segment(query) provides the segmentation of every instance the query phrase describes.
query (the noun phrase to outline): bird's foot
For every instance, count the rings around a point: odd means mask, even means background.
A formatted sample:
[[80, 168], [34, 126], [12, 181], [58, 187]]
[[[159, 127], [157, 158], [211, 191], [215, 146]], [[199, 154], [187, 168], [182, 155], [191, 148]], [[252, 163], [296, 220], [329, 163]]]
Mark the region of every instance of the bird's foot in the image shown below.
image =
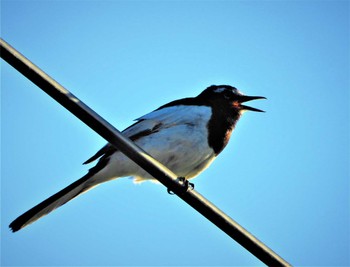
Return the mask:
[[[194, 183], [190, 183], [187, 179], [183, 177], [179, 177], [178, 179], [180, 182], [180, 183], [184, 184], [184, 186], [180, 193], [185, 193], [189, 191], [194, 189]], [[167, 192], [172, 195], [175, 193], [169, 189], [167, 189]]]

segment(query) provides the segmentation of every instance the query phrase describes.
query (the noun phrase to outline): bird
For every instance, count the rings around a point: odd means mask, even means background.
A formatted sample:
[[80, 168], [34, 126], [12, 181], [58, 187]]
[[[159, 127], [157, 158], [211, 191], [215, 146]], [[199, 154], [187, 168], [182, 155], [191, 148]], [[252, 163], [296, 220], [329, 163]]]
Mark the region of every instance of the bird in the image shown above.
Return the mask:
[[[166, 104], [135, 120], [135, 123], [125, 129], [122, 134], [127, 137], [149, 154], [172, 171], [179, 177], [183, 177], [186, 181], [195, 177], [203, 171], [213, 162], [226, 146], [236, 125], [242, 114], [246, 111], [264, 112], [265, 111], [242, 104], [248, 101], [267, 98], [260, 96], [249, 96], [245, 95], [235, 87], [228, 85], [211, 85], [195, 97], [182, 98]], [[23, 228], [87, 191], [102, 183], [122, 177], [131, 177], [137, 183], [149, 180], [155, 182], [154, 178], [112, 145], [108, 143], [82, 164], [87, 164], [97, 161], [96, 165], [88, 170], [87, 174], [37, 205], [15, 219], [9, 226], [14, 233]]]

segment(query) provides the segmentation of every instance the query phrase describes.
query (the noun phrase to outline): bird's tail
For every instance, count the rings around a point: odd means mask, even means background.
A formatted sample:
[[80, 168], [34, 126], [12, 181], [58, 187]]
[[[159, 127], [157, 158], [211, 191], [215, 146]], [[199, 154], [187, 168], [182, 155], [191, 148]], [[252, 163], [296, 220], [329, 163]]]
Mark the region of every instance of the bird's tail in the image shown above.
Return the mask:
[[51, 212], [62, 205], [68, 202], [79, 195], [85, 192], [99, 184], [96, 181], [93, 176], [96, 175], [92, 172], [89, 173], [60, 191], [50, 197], [29, 210], [20, 216], [12, 222], [9, 226], [13, 232], [15, 232], [30, 224], [35, 221]]

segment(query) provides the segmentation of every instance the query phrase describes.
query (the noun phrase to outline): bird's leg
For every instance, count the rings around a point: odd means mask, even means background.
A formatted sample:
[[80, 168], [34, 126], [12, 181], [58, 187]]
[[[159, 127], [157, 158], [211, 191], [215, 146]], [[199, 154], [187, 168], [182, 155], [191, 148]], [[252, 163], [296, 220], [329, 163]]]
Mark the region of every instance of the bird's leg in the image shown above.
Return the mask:
[[[185, 185], [184, 188], [183, 192], [180, 193], [185, 193], [190, 190], [193, 190], [195, 185], [193, 184], [195, 183], [191, 183], [184, 177], [179, 177], [178, 180]], [[167, 189], [167, 192], [172, 195], [175, 193], [169, 189]]]
[[185, 184], [186, 190], [185, 190], [186, 192], [190, 190], [193, 190], [195, 185], [193, 184], [195, 183], [190, 183], [187, 179], [183, 177], [179, 177], [178, 179]]

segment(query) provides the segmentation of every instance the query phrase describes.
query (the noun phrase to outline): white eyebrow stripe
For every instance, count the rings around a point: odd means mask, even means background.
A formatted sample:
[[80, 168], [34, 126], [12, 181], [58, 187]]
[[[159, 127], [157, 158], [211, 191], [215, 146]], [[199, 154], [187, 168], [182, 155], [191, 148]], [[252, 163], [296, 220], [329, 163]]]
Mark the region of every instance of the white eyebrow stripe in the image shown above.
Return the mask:
[[226, 90], [226, 88], [222, 87], [215, 89], [214, 92], [220, 93]]

